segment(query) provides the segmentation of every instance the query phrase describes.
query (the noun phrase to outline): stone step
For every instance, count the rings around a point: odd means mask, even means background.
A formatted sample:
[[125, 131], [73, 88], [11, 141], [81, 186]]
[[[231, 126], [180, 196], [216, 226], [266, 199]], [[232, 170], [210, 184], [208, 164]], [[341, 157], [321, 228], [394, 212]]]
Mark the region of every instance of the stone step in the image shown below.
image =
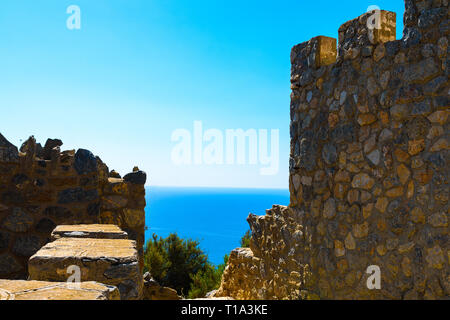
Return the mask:
[[116, 287], [94, 282], [82, 282], [78, 285], [70, 283], [61, 283], [38, 281], [10, 280], [0, 280], [0, 300], [120, 300], [120, 295], [118, 290]]
[[109, 224], [93, 224], [89, 225], [61, 225], [56, 227], [53, 231], [51, 235], [53, 240], [55, 240], [63, 237], [70, 238], [85, 238], [108, 239], [128, 239], [128, 234], [120, 229], [118, 226]]
[[36, 280], [62, 282], [66, 282], [68, 278], [74, 275], [75, 268], [70, 266], [77, 266], [79, 269], [79, 275], [80, 281], [94, 281], [115, 286], [118, 288], [122, 300], [129, 300], [140, 299], [142, 295], [143, 283], [143, 278], [138, 261], [138, 255], [135, 241], [123, 239], [66, 238], [65, 238], [63, 237], [49, 243], [43, 247], [34, 255], [29, 260], [29, 280]]

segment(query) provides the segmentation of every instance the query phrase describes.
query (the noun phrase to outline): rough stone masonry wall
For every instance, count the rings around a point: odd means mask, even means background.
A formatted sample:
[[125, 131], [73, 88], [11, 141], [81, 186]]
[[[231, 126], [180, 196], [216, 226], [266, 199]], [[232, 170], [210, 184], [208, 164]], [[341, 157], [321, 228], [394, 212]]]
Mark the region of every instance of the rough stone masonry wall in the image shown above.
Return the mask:
[[90, 224], [98, 223], [109, 224], [116, 224], [128, 233], [130, 239], [136, 240], [140, 256], [141, 270], [143, 267], [143, 253], [145, 218], [145, 188], [146, 174], [137, 169], [123, 178], [113, 171], [110, 173], [106, 165], [89, 151], [83, 149], [60, 152], [62, 141], [49, 139], [43, 148], [32, 136], [21, 146], [20, 151], [0, 134], [0, 279], [25, 279], [27, 275], [27, 263], [29, 258], [47, 243], [51, 241], [51, 233], [57, 225]]
[[[449, 25], [447, 0], [410, 1], [406, 2], [404, 37], [395, 41], [395, 13], [381, 11], [381, 29], [374, 32], [367, 27], [367, 20], [373, 13], [368, 13], [343, 25], [339, 30], [339, 46], [332, 38], [318, 37], [294, 47], [291, 54], [292, 67], [290, 188], [291, 200], [289, 208], [276, 206], [263, 217], [250, 215], [248, 219], [253, 235], [250, 249], [238, 249], [232, 252], [218, 295], [228, 295], [236, 298], [261, 299], [319, 298], [324, 299], [441, 299], [450, 297], [449, 190], [449, 64], [448, 57]], [[381, 290], [369, 290], [366, 285], [367, 277], [366, 270], [371, 264], [381, 267]]]

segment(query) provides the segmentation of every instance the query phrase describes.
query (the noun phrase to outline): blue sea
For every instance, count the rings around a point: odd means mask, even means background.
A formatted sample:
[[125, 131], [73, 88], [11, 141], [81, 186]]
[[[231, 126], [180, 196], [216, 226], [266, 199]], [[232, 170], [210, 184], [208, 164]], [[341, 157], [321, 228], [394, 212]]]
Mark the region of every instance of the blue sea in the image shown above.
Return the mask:
[[217, 188], [189, 188], [167, 187], [149, 187], [146, 191], [146, 222], [148, 229], [145, 234], [146, 240], [150, 239], [153, 233], [163, 237], [175, 232], [182, 238], [190, 238], [194, 240], [198, 240], [203, 251], [208, 254], [209, 260], [216, 265], [222, 263], [225, 254], [229, 254], [231, 250], [240, 246], [240, 239], [249, 228], [246, 219], [249, 213], [264, 215], [266, 209], [270, 209], [273, 204], [289, 205], [289, 190], [275, 189], [239, 189]]

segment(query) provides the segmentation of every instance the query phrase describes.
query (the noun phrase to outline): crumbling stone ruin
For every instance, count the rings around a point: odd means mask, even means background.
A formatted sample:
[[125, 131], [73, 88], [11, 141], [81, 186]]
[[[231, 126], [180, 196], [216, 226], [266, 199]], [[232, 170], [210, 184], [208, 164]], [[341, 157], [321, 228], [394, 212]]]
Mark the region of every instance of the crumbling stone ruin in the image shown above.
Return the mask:
[[[143, 294], [143, 253], [145, 222], [145, 191], [146, 173], [135, 167], [133, 171], [122, 178], [114, 171], [109, 172], [108, 167], [88, 150], [80, 149], [60, 152], [62, 141], [49, 138], [43, 148], [32, 136], [18, 149], [0, 134], [0, 279], [39, 280], [30, 282], [0, 281], [0, 287], [3, 297], [30, 299], [46, 296], [57, 299], [90, 297], [98, 299], [141, 299]], [[63, 288], [63, 284], [70, 276], [66, 269], [71, 266], [80, 266], [82, 286], [78, 288]]]
[[[449, 62], [448, 57], [449, 25], [447, 0], [406, 0], [403, 38], [395, 41], [396, 27], [395, 13], [384, 11], [369, 12], [340, 26], [338, 46], [335, 39], [320, 36], [293, 47], [291, 54], [291, 124], [290, 189], [291, 199], [289, 207], [274, 206], [265, 216], [250, 215], [248, 219], [252, 232], [251, 247], [233, 250], [216, 296], [229, 296], [239, 299], [442, 299], [450, 297], [449, 194]], [[367, 267], [377, 265], [381, 272], [381, 289], [368, 289]], [[369, 23], [378, 14], [379, 29], [373, 29]]]

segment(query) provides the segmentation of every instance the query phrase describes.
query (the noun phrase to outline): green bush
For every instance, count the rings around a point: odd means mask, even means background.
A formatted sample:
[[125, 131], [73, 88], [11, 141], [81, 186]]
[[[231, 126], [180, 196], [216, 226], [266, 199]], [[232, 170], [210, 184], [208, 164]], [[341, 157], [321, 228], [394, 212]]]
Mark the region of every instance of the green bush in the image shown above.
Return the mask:
[[244, 248], [249, 248], [250, 246], [250, 240], [252, 235], [251, 230], [248, 230], [241, 239], [240, 242], [241, 247]]
[[224, 263], [216, 267], [208, 261], [208, 257], [199, 247], [199, 242], [191, 239], [180, 239], [177, 234], [171, 234], [166, 238], [159, 237], [154, 233], [152, 239], [146, 243], [144, 254], [144, 272], [149, 271], [153, 278], [163, 286], [170, 287], [177, 290], [178, 294], [192, 298], [197, 298], [204, 297], [206, 293], [219, 287], [224, 268], [228, 259], [228, 254], [224, 258]]

